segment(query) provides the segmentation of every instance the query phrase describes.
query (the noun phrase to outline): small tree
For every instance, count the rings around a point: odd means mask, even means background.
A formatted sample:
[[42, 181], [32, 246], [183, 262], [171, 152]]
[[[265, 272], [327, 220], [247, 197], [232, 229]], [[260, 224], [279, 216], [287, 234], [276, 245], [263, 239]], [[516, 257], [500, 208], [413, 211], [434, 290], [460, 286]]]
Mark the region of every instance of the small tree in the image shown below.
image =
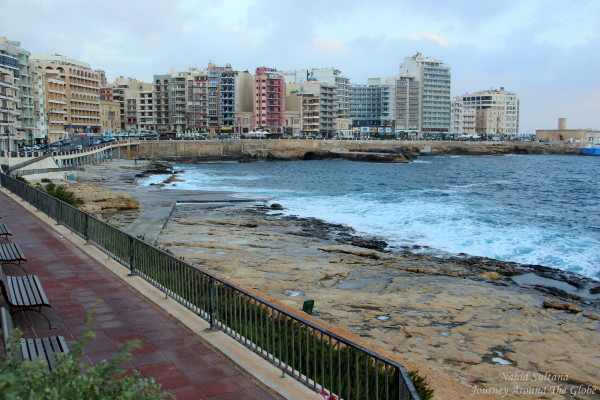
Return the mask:
[[20, 360], [16, 353], [19, 348], [20, 333], [17, 328], [10, 338], [4, 360], [0, 362], [0, 399], [73, 400], [79, 399], [94, 400], [152, 400], [173, 399], [174, 397], [161, 389], [152, 378], [142, 378], [138, 371], [134, 371], [133, 376], [124, 376], [124, 371], [118, 364], [131, 358], [130, 351], [139, 345], [139, 341], [130, 341], [120, 346], [117, 355], [110, 361], [104, 361], [99, 365], [90, 367], [79, 362], [86, 346], [95, 336], [91, 312], [86, 317], [86, 328], [81, 337], [73, 346], [69, 354], [57, 354], [54, 368], [51, 373], [41, 360]]

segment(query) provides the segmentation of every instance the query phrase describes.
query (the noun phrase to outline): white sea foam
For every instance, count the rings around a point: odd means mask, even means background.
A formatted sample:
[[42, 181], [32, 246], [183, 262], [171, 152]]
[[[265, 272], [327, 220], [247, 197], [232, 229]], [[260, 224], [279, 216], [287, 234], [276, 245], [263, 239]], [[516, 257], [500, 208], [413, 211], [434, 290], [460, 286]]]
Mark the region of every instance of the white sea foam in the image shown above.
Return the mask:
[[[598, 231], [588, 225], [597, 225], [597, 219], [581, 217], [582, 225], [572, 216], [564, 218], [565, 207], [575, 215], [580, 210], [572, 207], [575, 199], [584, 212], [580, 199], [588, 202], [587, 210], [597, 208], [597, 198], [587, 190], [587, 185], [573, 186], [573, 175], [580, 176], [580, 170], [555, 179], [550, 186], [537, 176], [559, 159], [522, 156], [503, 161], [499, 158], [463, 157], [459, 159], [432, 158], [405, 165], [379, 165], [322, 161], [299, 163], [256, 163], [242, 166], [235, 164], [202, 166], [182, 165], [179, 177], [182, 181], [171, 187], [182, 189], [219, 190], [258, 194], [270, 197], [284, 206], [284, 213], [306, 217], [313, 217], [353, 227], [360, 234], [380, 237], [395, 247], [418, 245], [453, 253], [462, 253], [524, 263], [550, 266], [597, 277], [600, 260]], [[536, 176], [530, 169], [542, 162], [546, 162]], [[513, 167], [512, 162], [525, 163], [522, 167]], [[156, 184], [153, 177], [141, 182]], [[560, 167], [564, 167], [564, 158], [560, 158]]]
[[361, 234], [370, 235], [382, 238], [395, 247], [422, 245], [454, 254], [463, 253], [528, 264], [552, 265], [591, 276], [597, 271], [595, 266], [600, 265], [600, 257], [597, 250], [597, 241], [590, 237], [560, 238], [561, 232], [552, 232], [525, 224], [511, 225], [500, 223], [494, 219], [480, 220], [470, 210], [459, 204], [450, 204], [446, 202], [426, 202], [419, 200], [410, 200], [397, 203], [382, 203], [351, 196], [333, 197], [314, 197], [308, 202], [304, 200], [290, 198], [278, 200], [284, 207], [288, 213], [306, 217], [315, 217], [334, 223], [351, 226]]

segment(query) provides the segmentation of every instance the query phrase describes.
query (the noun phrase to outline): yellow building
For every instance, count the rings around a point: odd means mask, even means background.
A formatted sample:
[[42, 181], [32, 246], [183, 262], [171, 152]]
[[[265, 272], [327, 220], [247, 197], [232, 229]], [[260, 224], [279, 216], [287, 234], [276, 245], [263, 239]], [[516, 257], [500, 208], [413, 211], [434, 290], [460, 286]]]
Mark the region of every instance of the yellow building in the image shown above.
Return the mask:
[[100, 103], [100, 117], [101, 133], [110, 132], [119, 132], [121, 126], [120, 105], [118, 102], [110, 100], [101, 100]]
[[[31, 58], [46, 74], [64, 82], [65, 104], [63, 108], [66, 114], [63, 127], [66, 137], [76, 136], [80, 133], [101, 133], [100, 116], [100, 100], [99, 93], [101, 73], [97, 71], [92, 70], [89, 64], [58, 55], [32, 55]], [[54, 111], [53, 121], [58, 121], [57, 117], [60, 112]], [[49, 108], [60, 109], [55, 102], [55, 107], [49, 106]], [[56, 131], [57, 125], [52, 128]]]

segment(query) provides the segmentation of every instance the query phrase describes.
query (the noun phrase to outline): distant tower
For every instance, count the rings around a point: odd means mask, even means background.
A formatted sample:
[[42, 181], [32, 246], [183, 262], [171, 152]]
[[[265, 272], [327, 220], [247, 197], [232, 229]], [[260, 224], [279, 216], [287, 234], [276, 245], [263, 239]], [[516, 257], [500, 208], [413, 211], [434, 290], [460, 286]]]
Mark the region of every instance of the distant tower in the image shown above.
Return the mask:
[[558, 118], [558, 130], [566, 130], [566, 118]]

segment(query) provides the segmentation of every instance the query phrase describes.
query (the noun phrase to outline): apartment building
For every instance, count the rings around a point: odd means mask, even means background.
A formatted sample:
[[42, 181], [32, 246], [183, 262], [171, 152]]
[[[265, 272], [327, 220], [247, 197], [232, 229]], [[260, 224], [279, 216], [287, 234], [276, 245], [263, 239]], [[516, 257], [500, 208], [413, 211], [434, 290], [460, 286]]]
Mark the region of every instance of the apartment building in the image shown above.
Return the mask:
[[101, 133], [112, 133], [119, 132], [121, 127], [120, 108], [119, 103], [112, 100], [100, 100], [100, 117]]
[[152, 90], [149, 90], [143, 90], [139, 92], [139, 96], [137, 102], [137, 118], [138, 126], [136, 132], [156, 132], [156, 121], [154, 107], [154, 94]]
[[[303, 97], [307, 96], [306, 105], [304, 101], [301, 116], [304, 120], [305, 115], [310, 114], [314, 116], [318, 116], [317, 125], [317, 135], [323, 137], [331, 137], [335, 136], [336, 130], [337, 109], [336, 102], [336, 88], [335, 84], [321, 81], [312, 80], [301, 83], [301, 90]], [[305, 105], [307, 108], [306, 113], [304, 109]]]
[[[450, 130], [451, 99], [450, 95], [451, 83], [451, 76], [450, 67], [441, 61], [430, 57], [426, 57], [418, 52], [414, 57], [406, 57], [400, 68], [398, 78], [399, 82], [407, 82], [408, 88], [411, 88], [410, 82], [418, 82], [418, 87], [412, 87], [419, 90], [419, 97], [418, 108], [410, 107], [412, 94], [410, 90], [397, 90], [397, 101], [401, 103], [398, 109], [403, 118], [397, 118], [397, 129], [412, 129], [412, 120], [418, 119], [418, 130], [424, 137], [440, 137], [448, 134]], [[408, 119], [406, 119], [406, 107], [402, 110], [402, 105], [409, 105]], [[415, 103], [413, 95], [412, 103]]]
[[33, 111], [34, 121], [33, 132], [30, 143], [32, 144], [41, 143], [47, 144], [48, 138], [48, 125], [46, 95], [45, 73], [40, 69], [32, 65], [32, 77], [33, 99]]
[[373, 127], [375, 132], [378, 127], [382, 126], [381, 115], [381, 105], [382, 89], [380, 85], [350, 85], [350, 116], [352, 119], [354, 128], [358, 128], [363, 132], [371, 132]]
[[407, 77], [399, 76], [396, 83], [396, 131], [404, 137], [417, 138], [420, 128], [421, 103], [420, 90], [420, 82], [413, 77]]
[[309, 70], [304, 69], [298, 70], [292, 70], [283, 72], [283, 74], [286, 84], [299, 83], [311, 80], [314, 80], [335, 85], [335, 94], [336, 118], [349, 118], [350, 112], [350, 79], [342, 74], [341, 71], [334, 68], [314, 68]]
[[52, 68], [46, 69], [38, 63], [35, 63], [39, 71], [43, 71], [45, 88], [45, 98], [47, 129], [48, 142], [53, 143], [63, 138], [66, 133], [65, 128], [67, 125], [67, 113], [66, 106], [67, 102], [66, 87], [65, 81], [61, 78], [58, 70]]
[[232, 69], [230, 63], [223, 67], [220, 67], [213, 64], [209, 64], [207, 69], [209, 78], [208, 89], [208, 124], [210, 132], [217, 132], [225, 134], [230, 134], [234, 132], [235, 116], [235, 78], [236, 72]]
[[49, 74], [65, 83], [66, 117], [64, 129], [65, 135], [69, 137], [87, 133], [98, 133], [102, 132], [100, 121], [100, 74], [96, 71], [92, 70], [90, 64], [59, 55], [32, 55], [31, 58], [47, 76]]
[[[153, 94], [154, 98], [154, 113], [156, 120], [156, 131], [175, 131], [182, 132], [190, 129], [208, 129], [209, 124], [208, 119], [209, 96], [207, 82], [207, 73], [194, 68], [184, 71], [178, 71], [174, 69], [168, 74], [154, 76]], [[214, 115], [218, 115], [217, 99], [218, 85], [214, 85], [217, 90], [214, 94]]]
[[186, 82], [187, 102], [187, 128], [193, 132], [200, 133], [209, 132], [208, 113], [208, 88], [209, 80], [208, 71], [194, 71], [188, 74]]
[[450, 136], [457, 138], [462, 135], [472, 136], [476, 135], [476, 118], [475, 109], [470, 107], [465, 107], [465, 106], [460, 97], [454, 97], [451, 102], [451, 123]]
[[335, 92], [335, 85], [330, 83], [313, 80], [296, 83], [286, 84], [286, 95], [285, 126], [284, 133], [294, 136], [308, 136], [331, 137], [336, 136], [337, 126], [337, 120]]
[[15, 142], [16, 132], [16, 117], [19, 112], [17, 108], [19, 101], [18, 92], [18, 88], [15, 82], [15, 72], [18, 71], [18, 58], [7, 52], [0, 46], [0, 139], [0, 150], [10, 151], [15, 150], [16, 146]]
[[379, 113], [380, 124], [383, 126], [391, 126], [395, 125], [396, 113], [396, 87], [397, 79], [396, 75], [391, 77], [371, 78], [367, 79], [367, 86], [372, 87], [376, 86], [380, 87], [380, 95]]
[[485, 90], [459, 96], [459, 99], [465, 108], [471, 108], [475, 110], [476, 118], [476, 131], [478, 135], [487, 136], [516, 137], [518, 135], [519, 123], [519, 100], [516, 94], [508, 91], [502, 86], [501, 89]]
[[116, 79], [112, 84], [105, 84], [101, 91], [101, 99], [107, 100], [111, 100], [119, 104], [120, 126], [115, 132], [136, 132], [139, 128], [137, 105], [140, 91], [152, 91], [152, 84], [140, 81], [133, 78], [125, 78], [121, 76]]
[[274, 69], [265, 67], [256, 68], [254, 79], [255, 85], [255, 115], [257, 128], [262, 129], [268, 129], [274, 132], [281, 132], [285, 124], [285, 81], [283, 75]]
[[[2, 57], [0, 65], [8, 71], [13, 78], [5, 78], [12, 81], [12, 85], [16, 89], [11, 89], [11, 93], [16, 97], [17, 101], [11, 100], [12, 107], [17, 111], [12, 113], [10, 127], [5, 122], [3, 134], [7, 148], [10, 141], [14, 144], [10, 148], [15, 148], [14, 143], [32, 143], [43, 139], [33, 135], [40, 132], [35, 130], [36, 122], [36, 115], [34, 111], [34, 91], [32, 79], [32, 66], [30, 62], [30, 53], [20, 47], [22, 45], [17, 41], [11, 41], [4, 37], [0, 37], [0, 57]], [[11, 133], [6, 133], [8, 129]], [[9, 119], [3, 119], [5, 121]]]
[[198, 133], [211, 133], [232, 134], [239, 123], [239, 112], [253, 112], [253, 83], [252, 76], [246, 72], [234, 71], [229, 63], [222, 67], [213, 64], [208, 64], [207, 68], [202, 70], [192, 68], [181, 72], [173, 70], [168, 74], [154, 76], [154, 110], [157, 130]]

